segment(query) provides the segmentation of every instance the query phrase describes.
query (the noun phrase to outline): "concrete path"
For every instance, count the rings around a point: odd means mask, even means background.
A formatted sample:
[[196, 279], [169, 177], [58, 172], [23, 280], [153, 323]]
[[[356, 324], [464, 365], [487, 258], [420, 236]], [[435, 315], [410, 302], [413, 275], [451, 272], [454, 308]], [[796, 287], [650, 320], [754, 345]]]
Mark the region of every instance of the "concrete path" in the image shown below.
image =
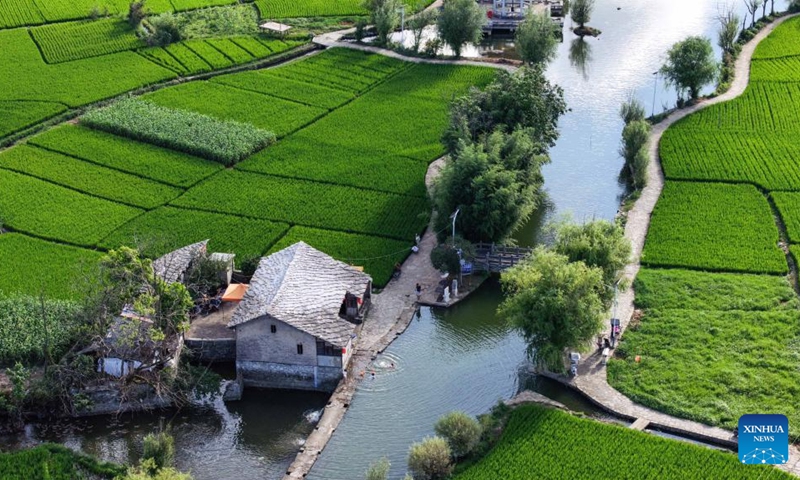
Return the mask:
[[[766, 27], [750, 42], [744, 46], [735, 66], [735, 78], [729, 91], [722, 95], [685, 109], [674, 112], [666, 119], [653, 128], [649, 149], [651, 162], [648, 168], [648, 183], [633, 208], [629, 211], [625, 231], [625, 235], [632, 243], [632, 262], [625, 268], [624, 275], [632, 283], [640, 268], [639, 262], [644, 245], [652, 212], [664, 186], [664, 178], [658, 153], [659, 142], [665, 130], [675, 122], [703, 108], [738, 97], [744, 92], [749, 82], [750, 64], [756, 46], [778, 25], [790, 17], [784, 17]], [[551, 374], [546, 375], [570, 386], [581, 392], [600, 407], [616, 415], [633, 421], [640, 420], [650, 422], [650, 426], [715, 443], [733, 447], [737, 447], [737, 440], [730, 431], [675, 417], [638, 405], [608, 384], [606, 368], [599, 353], [595, 352], [581, 360], [577, 377], [572, 378]], [[634, 313], [634, 290], [630, 288], [619, 295], [618, 313], [623, 334]], [[800, 476], [800, 451], [793, 447], [790, 464], [781, 466], [785, 470]]]
[[518, 67], [510, 63], [501, 63], [497, 61], [450, 60], [405, 56], [395, 51], [355, 42], [341, 41], [343, 36], [354, 31], [354, 29], [344, 30], [326, 33], [313, 38], [312, 42], [318, 45], [326, 47], [341, 47], [376, 53], [393, 58], [414, 63], [422, 63], [446, 65], [460, 65], [477, 66], [495, 68], [505, 70], [511, 72], [515, 71]]

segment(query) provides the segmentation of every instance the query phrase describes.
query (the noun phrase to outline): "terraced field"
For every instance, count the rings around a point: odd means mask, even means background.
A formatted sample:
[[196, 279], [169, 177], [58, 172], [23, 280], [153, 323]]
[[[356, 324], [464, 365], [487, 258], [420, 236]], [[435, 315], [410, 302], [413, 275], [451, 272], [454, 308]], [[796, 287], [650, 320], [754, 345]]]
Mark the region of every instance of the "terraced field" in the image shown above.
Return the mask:
[[[663, 136], [659, 149], [667, 183], [653, 213], [642, 260], [643, 265], [635, 285], [637, 307], [644, 312], [625, 333], [609, 368], [609, 383], [635, 401], [670, 414], [733, 429], [740, 415], [755, 411], [782, 411], [796, 424], [800, 415], [790, 399], [798, 395], [800, 365], [800, 305], [787, 277], [786, 245], [780, 244], [779, 219], [783, 221], [789, 242], [800, 242], [800, 158], [797, 154], [800, 136], [800, 17], [785, 22], [757, 47], [748, 89], [739, 98], [700, 110], [669, 127]], [[789, 245], [790, 252], [797, 257], [800, 245]]]
[[[132, 103], [128, 99], [88, 114], [79, 124], [56, 127], [0, 154], [0, 181], [10, 188], [0, 201], [5, 228], [52, 242], [55, 249], [65, 244], [86, 248], [87, 254], [125, 244], [139, 244], [151, 256], [203, 239], [211, 238], [211, 250], [236, 252], [239, 263], [302, 239], [345, 261], [365, 267], [379, 286], [387, 283], [395, 263], [408, 256], [414, 237], [426, 227], [430, 208], [423, 181], [428, 164], [442, 153], [439, 137], [447, 121], [446, 101], [473, 85], [484, 85], [493, 79], [494, 69], [452, 66], [420, 66], [357, 51], [334, 49], [301, 61], [263, 71], [249, 71], [157, 90]], [[186, 152], [213, 158], [193, 148], [213, 145], [224, 121], [277, 134], [279, 141], [230, 169]], [[174, 135], [185, 121], [202, 128], [210, 134]], [[67, 291], [68, 277], [49, 280], [55, 291]]]

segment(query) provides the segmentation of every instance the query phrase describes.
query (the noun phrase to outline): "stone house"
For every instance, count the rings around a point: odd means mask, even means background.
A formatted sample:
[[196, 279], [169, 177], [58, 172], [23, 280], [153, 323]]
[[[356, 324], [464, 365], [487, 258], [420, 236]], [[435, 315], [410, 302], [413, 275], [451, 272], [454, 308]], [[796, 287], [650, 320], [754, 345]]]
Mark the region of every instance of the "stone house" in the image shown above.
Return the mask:
[[[153, 327], [151, 319], [136, 313], [131, 306], [126, 306], [120, 314], [114, 318], [103, 342], [103, 346], [93, 348], [101, 353], [97, 362], [97, 370], [116, 377], [122, 377], [144, 366], [143, 370], [150, 371], [157, 367], [176, 366], [183, 343], [182, 334], [158, 341], [152, 341], [150, 331]], [[153, 261], [154, 273], [168, 283], [185, 282], [188, 273], [194, 263], [207, 254], [208, 239], [170, 252]], [[160, 359], [159, 354], [166, 354], [168, 358]]]
[[228, 325], [236, 333], [236, 366], [245, 386], [309, 390], [332, 391], [342, 377], [352, 354], [356, 327], [363, 319], [369, 306], [372, 281], [368, 275], [353, 267], [338, 261], [301, 241], [261, 260], [248, 289]]

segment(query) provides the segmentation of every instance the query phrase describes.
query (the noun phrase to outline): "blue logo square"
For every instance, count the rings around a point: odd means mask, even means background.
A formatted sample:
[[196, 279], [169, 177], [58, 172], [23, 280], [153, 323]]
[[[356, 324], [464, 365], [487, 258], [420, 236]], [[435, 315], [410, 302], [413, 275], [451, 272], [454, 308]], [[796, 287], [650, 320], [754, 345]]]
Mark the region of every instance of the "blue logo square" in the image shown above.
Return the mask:
[[773, 414], [748, 414], [740, 417], [738, 425], [738, 448], [739, 460], [745, 464], [782, 464], [787, 462], [789, 458], [789, 433], [788, 420], [785, 415]]

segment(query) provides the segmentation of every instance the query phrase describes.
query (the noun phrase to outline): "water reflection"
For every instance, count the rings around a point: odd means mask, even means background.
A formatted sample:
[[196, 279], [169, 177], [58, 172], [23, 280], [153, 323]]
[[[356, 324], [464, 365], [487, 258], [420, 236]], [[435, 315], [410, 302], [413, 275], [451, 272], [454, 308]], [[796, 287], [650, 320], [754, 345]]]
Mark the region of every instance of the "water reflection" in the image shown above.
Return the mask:
[[[462, 410], [474, 415], [486, 412], [500, 399], [512, 397], [522, 386], [540, 388], [540, 384], [528, 369], [523, 340], [494, 314], [501, 297], [500, 287], [496, 281], [491, 281], [466, 302], [448, 310], [420, 309], [420, 318], [375, 361], [375, 379], [368, 373], [360, 385], [345, 419], [336, 431], [308, 478], [320, 480], [349, 480], [361, 477], [369, 464], [382, 456], [387, 456], [392, 464], [390, 478], [400, 478], [405, 472], [405, 457], [411, 443], [433, 433], [433, 423], [443, 414], [452, 410]], [[565, 398], [576, 398], [561, 387], [551, 388]], [[576, 400], [572, 403], [577, 408], [592, 411], [591, 407]]]
[[589, 71], [588, 67], [592, 60], [592, 48], [590, 43], [582, 36], [574, 39], [570, 42], [569, 55], [570, 64], [575, 67], [585, 80], [589, 80]]

